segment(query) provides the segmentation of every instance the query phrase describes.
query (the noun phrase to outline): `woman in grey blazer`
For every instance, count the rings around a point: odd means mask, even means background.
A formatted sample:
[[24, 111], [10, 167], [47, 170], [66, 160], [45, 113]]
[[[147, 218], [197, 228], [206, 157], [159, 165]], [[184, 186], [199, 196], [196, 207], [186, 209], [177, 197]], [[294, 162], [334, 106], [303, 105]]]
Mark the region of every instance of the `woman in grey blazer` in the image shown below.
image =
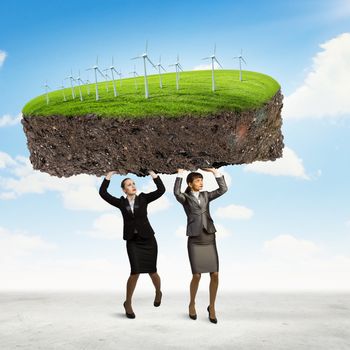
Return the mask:
[[213, 191], [200, 191], [203, 187], [203, 177], [201, 173], [197, 172], [193, 172], [189, 173], [186, 179], [187, 187], [184, 193], [181, 192], [182, 177], [184, 173], [183, 169], [178, 169], [178, 174], [174, 186], [174, 194], [177, 200], [182, 204], [187, 216], [187, 225], [186, 234], [188, 237], [188, 252], [192, 273], [192, 279], [190, 285], [190, 294], [189, 317], [195, 320], [197, 317], [195, 307], [195, 299], [201, 277], [201, 273], [210, 273], [210, 283], [209, 287], [210, 295], [210, 302], [207, 309], [209, 320], [214, 323], [218, 323], [215, 314], [215, 303], [218, 286], [218, 278], [219, 262], [216, 244], [215, 227], [209, 211], [209, 202], [225, 193], [228, 189], [223, 175], [216, 168], [205, 168], [201, 170], [212, 172], [220, 188]]

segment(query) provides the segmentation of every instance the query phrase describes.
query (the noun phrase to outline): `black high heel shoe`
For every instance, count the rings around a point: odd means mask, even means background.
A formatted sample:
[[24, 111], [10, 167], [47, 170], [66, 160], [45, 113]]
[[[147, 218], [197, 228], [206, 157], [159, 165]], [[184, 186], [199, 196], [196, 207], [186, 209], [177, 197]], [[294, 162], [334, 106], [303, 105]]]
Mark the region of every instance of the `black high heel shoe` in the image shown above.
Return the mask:
[[192, 320], [196, 320], [197, 318], [197, 314], [191, 315], [189, 312], [189, 316]]
[[189, 316], [192, 320], [196, 320], [197, 318], [197, 314], [191, 315], [190, 313]]
[[155, 307], [159, 307], [161, 303], [162, 296], [162, 292], [160, 290], [160, 297], [159, 301], [156, 301], [156, 298], [154, 301], [154, 305]]
[[209, 305], [207, 308], [208, 313], [208, 317], [210, 321], [211, 322], [216, 324], [217, 322], [217, 318], [210, 318], [210, 316]]
[[123, 305], [125, 309], [125, 313], [127, 317], [127, 318], [134, 319], [136, 317], [134, 312], [130, 313], [129, 314], [126, 310], [126, 300], [123, 304]]

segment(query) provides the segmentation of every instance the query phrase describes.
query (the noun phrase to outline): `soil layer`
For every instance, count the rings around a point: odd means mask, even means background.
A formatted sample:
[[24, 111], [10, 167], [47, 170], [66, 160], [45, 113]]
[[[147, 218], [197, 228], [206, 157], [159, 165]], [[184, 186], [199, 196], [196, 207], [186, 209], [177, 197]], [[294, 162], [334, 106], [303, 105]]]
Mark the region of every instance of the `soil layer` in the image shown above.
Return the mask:
[[193, 171], [203, 167], [220, 167], [224, 165], [245, 164], [255, 161], [275, 160], [281, 157], [284, 145], [281, 129], [282, 123], [281, 113], [283, 96], [280, 89], [273, 98], [260, 108], [240, 112], [226, 111], [202, 117], [191, 116], [171, 117], [157, 116], [144, 118], [106, 117], [91, 115], [73, 117], [56, 115], [48, 116], [23, 116], [22, 123], [27, 139], [27, 143], [33, 168], [59, 177], [67, 177], [83, 173], [102, 176], [115, 169], [119, 174], [133, 173], [139, 176], [146, 176], [149, 170], [165, 174], [175, 174], [177, 167]]

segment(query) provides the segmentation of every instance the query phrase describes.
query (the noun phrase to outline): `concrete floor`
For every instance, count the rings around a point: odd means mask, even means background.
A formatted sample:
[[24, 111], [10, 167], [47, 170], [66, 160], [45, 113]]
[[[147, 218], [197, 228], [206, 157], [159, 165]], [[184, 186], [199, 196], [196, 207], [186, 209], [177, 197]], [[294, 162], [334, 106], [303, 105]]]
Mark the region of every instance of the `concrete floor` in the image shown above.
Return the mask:
[[125, 317], [122, 305], [125, 296], [120, 293], [94, 293], [12, 292], [0, 293], [0, 350], [23, 349], [62, 349], [66, 350], [77, 349], [118, 349], [231, 349], [240, 350], [259, 349], [336, 350], [350, 350], [350, 294], [324, 293], [256, 293], [219, 293], [216, 307], [218, 324], [211, 324], [207, 317], [207, 293], [198, 293], [197, 308], [198, 319], [194, 321], [187, 316], [187, 293], [167, 294], [164, 290], [162, 304], [158, 309], [153, 306], [153, 294], [136, 292], [133, 307], [137, 318], [132, 320]]

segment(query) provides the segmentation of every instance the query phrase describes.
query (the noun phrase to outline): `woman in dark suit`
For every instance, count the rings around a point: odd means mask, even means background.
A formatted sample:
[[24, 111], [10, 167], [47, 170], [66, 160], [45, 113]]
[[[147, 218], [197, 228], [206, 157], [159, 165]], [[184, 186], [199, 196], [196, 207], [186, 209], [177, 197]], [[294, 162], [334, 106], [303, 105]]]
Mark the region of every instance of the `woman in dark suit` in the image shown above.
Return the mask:
[[195, 320], [197, 317], [195, 307], [195, 299], [201, 277], [201, 273], [210, 273], [210, 278], [209, 293], [210, 291], [209, 305], [207, 309], [209, 320], [214, 323], [218, 323], [215, 314], [215, 303], [218, 286], [218, 278], [219, 262], [216, 244], [215, 227], [209, 211], [209, 202], [225, 193], [228, 189], [223, 175], [216, 168], [206, 168], [201, 170], [209, 171], [213, 173], [220, 188], [210, 192], [206, 191], [200, 191], [203, 187], [203, 177], [201, 173], [197, 172], [193, 172], [189, 173], [186, 179], [187, 185], [186, 191], [182, 194], [181, 187], [183, 169], [178, 169], [178, 174], [174, 186], [174, 194], [177, 200], [183, 205], [187, 218], [187, 225], [186, 234], [188, 237], [188, 252], [192, 273], [192, 280], [190, 284], [190, 292], [189, 317]]
[[151, 171], [149, 173], [157, 187], [155, 191], [148, 193], [141, 193], [136, 196], [136, 187], [134, 181], [130, 178], [125, 178], [121, 183], [121, 187], [126, 196], [122, 196], [117, 198], [108, 193], [107, 189], [110, 183], [111, 176], [117, 172], [112, 171], [107, 174], [100, 187], [99, 192], [100, 196], [110, 204], [120, 209], [124, 221], [123, 234], [123, 239], [126, 240], [126, 247], [131, 269], [131, 272], [127, 282], [126, 291], [126, 299], [124, 303], [125, 313], [128, 318], [136, 318], [132, 308], [132, 297], [140, 273], [148, 273], [155, 287], [155, 293], [154, 306], [160, 306], [162, 294], [160, 277], [157, 272], [157, 242], [154, 235], [155, 234], [149, 222], [147, 215], [147, 205], [162, 196], [165, 192], [165, 188], [162, 181], [158, 175]]

